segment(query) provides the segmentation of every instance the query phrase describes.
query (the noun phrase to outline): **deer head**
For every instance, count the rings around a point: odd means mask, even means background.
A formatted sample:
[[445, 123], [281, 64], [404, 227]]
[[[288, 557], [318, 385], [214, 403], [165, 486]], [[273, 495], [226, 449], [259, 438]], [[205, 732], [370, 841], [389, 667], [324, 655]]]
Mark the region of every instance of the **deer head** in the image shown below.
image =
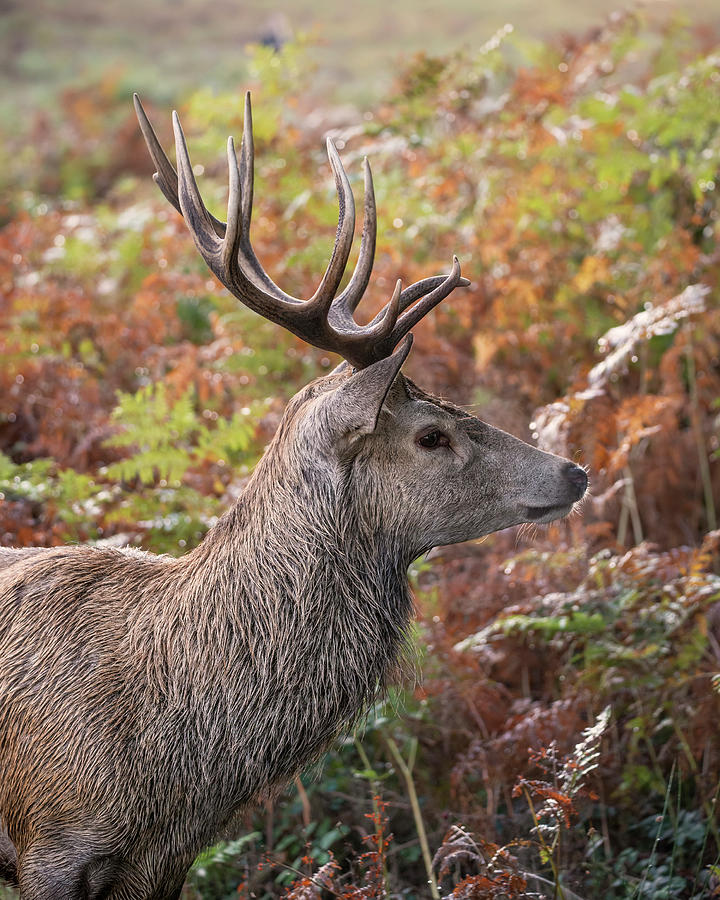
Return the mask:
[[351, 509], [357, 523], [392, 536], [406, 561], [435, 545], [464, 541], [522, 522], [548, 523], [567, 514], [586, 491], [587, 477], [583, 469], [564, 459], [543, 452], [422, 391], [399, 372], [413, 344], [410, 330], [457, 286], [467, 286], [456, 257], [449, 275], [427, 278], [403, 289], [400, 280], [385, 307], [366, 326], [356, 324], [353, 315], [369, 282], [375, 250], [376, 215], [371, 168], [364, 160], [365, 189], [364, 220], [359, 258], [347, 288], [337, 294], [351, 249], [355, 220], [353, 193], [336, 149], [329, 138], [326, 145], [340, 200], [337, 236], [327, 269], [313, 297], [303, 300], [288, 295], [273, 282], [260, 263], [250, 243], [254, 160], [250, 98], [247, 94], [239, 164], [231, 137], [227, 146], [229, 177], [228, 222], [222, 223], [207, 211], [196, 184], [179, 118], [173, 113], [177, 173], [162, 149], [137, 96], [134, 104], [156, 171], [154, 179], [167, 199], [183, 215], [198, 249], [213, 273], [244, 304], [319, 348], [339, 353], [346, 360], [332, 373], [306, 387], [291, 401], [270, 453], [253, 477], [264, 480], [268, 460], [281, 453], [286, 479], [296, 480], [299, 494], [316, 493], [321, 480], [332, 504]]

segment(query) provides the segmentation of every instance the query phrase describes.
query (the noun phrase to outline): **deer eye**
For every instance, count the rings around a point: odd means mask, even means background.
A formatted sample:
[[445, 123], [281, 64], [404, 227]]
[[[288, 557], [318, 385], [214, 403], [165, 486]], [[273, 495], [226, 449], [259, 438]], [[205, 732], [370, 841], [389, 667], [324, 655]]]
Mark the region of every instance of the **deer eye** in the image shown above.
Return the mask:
[[435, 449], [439, 447], [446, 447], [450, 445], [450, 441], [447, 435], [443, 432], [439, 430], [435, 430], [423, 435], [417, 439], [419, 445], [426, 449]]

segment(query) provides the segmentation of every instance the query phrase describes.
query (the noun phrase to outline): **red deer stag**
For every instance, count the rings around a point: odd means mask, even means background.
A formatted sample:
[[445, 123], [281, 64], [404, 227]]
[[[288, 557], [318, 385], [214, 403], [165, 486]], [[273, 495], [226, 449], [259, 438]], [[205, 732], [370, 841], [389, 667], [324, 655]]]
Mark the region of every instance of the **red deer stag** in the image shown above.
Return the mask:
[[228, 140], [229, 194], [227, 225], [210, 215], [199, 194], [178, 117], [174, 115], [177, 173], [168, 160], [137, 98], [136, 109], [162, 193], [183, 216], [207, 265], [242, 303], [318, 347], [341, 354], [346, 364], [309, 384], [291, 400], [275, 436], [239, 499], [194, 550], [181, 558], [86, 546], [0, 550], [0, 873], [19, 886], [23, 900], [161, 900], [178, 897], [191, 861], [242, 811], [285, 785], [356, 721], [396, 674], [414, 609], [405, 573], [411, 560], [434, 546], [469, 540], [521, 522], [550, 522], [567, 514], [587, 489], [585, 471], [564, 459], [544, 453], [430, 395], [399, 373], [411, 347], [410, 329], [457, 286], [466, 284], [456, 259], [449, 276], [428, 278], [403, 289], [399, 282], [384, 309], [366, 326], [352, 318], [371, 275], [377, 222], [370, 169], [365, 162], [364, 222], [358, 263], [346, 288], [338, 294], [355, 228], [353, 194], [335, 147], [327, 141], [339, 198], [339, 225], [330, 263], [313, 297], [299, 301], [276, 286], [255, 256], [249, 236], [253, 189], [253, 150], [249, 98], [239, 162]]

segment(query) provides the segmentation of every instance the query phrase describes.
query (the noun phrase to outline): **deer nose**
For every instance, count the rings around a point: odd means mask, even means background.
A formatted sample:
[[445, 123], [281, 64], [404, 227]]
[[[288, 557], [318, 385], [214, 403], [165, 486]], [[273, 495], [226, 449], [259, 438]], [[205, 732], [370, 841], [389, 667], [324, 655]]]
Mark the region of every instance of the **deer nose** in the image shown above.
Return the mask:
[[588, 478], [586, 472], [580, 467], [572, 463], [568, 463], [564, 470], [564, 475], [572, 486], [576, 493], [576, 500], [581, 498], [584, 494], [588, 485]]

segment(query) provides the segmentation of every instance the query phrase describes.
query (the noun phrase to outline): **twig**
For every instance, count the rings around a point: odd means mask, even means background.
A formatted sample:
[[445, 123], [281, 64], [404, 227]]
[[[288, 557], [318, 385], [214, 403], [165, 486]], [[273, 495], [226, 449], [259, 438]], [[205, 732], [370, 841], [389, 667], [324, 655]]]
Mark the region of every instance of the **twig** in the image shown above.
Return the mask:
[[662, 813], [660, 817], [650, 857], [643, 873], [642, 880], [633, 893], [633, 898], [642, 896], [648, 874], [655, 864], [656, 851], [662, 829], [668, 812], [670, 791], [675, 773], [676, 763], [673, 762], [667, 789], [665, 793], [664, 804]]
[[688, 328], [686, 331], [687, 341], [685, 349], [687, 368], [687, 373], [690, 401], [691, 422], [698, 454], [699, 469], [703, 490], [707, 524], [709, 532], [717, 529], [717, 519], [707, 451], [702, 430], [697, 385], [695, 363], [692, 351], [691, 333]]
[[[426, 871], [428, 876], [428, 882], [433, 900], [441, 900], [432, 866], [432, 861], [421, 811], [412, 775], [412, 771], [403, 758], [393, 738], [385, 736], [385, 741], [405, 781], [412, 809]], [[410, 754], [411, 766], [414, 762], [416, 746]]]
[[562, 900], [566, 900], [565, 892], [559, 882], [559, 876], [554, 856], [554, 848], [549, 847], [543, 836], [541, 826], [537, 816], [531, 796], [525, 784], [522, 784], [522, 788], [534, 825], [534, 829], [538, 837], [541, 846], [544, 851], [548, 863], [552, 871], [554, 880], [553, 887], [553, 898], [558, 897]]
[[298, 775], [294, 781], [302, 806], [302, 815], [303, 823], [305, 827], [309, 826], [312, 819], [311, 806], [308, 795], [302, 783], [301, 779]]
[[[555, 888], [556, 886], [552, 881], [534, 873], [523, 871], [522, 874], [525, 879], [533, 879], [544, 885]], [[563, 888], [564, 894], [566, 900], [584, 900], [581, 896], [575, 893], [568, 888]]]
[[[695, 759], [686, 737], [680, 726], [673, 716], [671, 719], [678, 740], [692, 772], [696, 779], [699, 775], [699, 770]], [[706, 815], [709, 829], [714, 839], [719, 854], [720, 852], [720, 835], [715, 820], [714, 810], [705, 797], [702, 797], [701, 802]]]
[[272, 800], [267, 800], [265, 804], [265, 810], [266, 814], [265, 819], [265, 845], [268, 852], [272, 852], [274, 844], [274, 804]]
[[625, 542], [628, 517], [632, 523], [634, 541], [636, 545], [642, 543], [643, 539], [643, 534], [642, 525], [638, 510], [636, 494], [634, 488], [634, 479], [629, 464], [623, 470], [625, 490], [620, 520], [618, 527], [618, 543], [622, 546]]
[[[373, 794], [372, 799], [373, 813], [375, 822], [379, 821], [381, 812], [379, 804], [380, 790], [380, 783], [377, 778], [371, 777], [371, 785]], [[355, 736], [355, 745], [366, 772], [375, 774], [375, 770], [371, 763], [367, 754], [359, 739]], [[385, 857], [384, 855], [382, 859], [383, 865], [383, 880], [385, 887], [386, 894], [389, 894], [387, 868]]]

